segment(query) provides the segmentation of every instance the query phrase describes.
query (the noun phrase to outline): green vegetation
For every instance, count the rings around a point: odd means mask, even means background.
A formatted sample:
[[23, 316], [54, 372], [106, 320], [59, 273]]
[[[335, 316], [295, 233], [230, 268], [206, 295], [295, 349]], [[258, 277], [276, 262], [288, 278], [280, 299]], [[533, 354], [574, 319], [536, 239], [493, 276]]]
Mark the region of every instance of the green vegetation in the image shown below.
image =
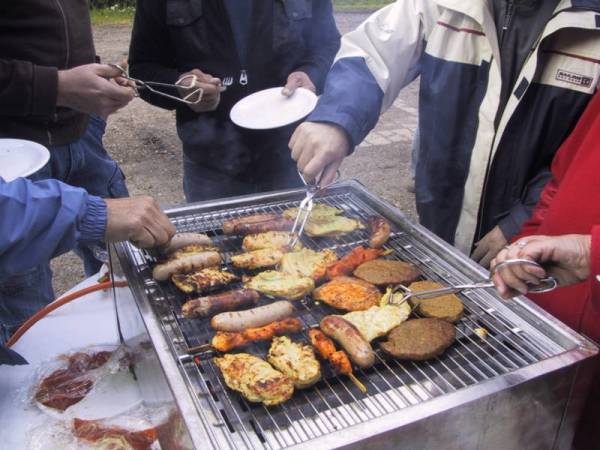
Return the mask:
[[[91, 15], [92, 25], [107, 25], [130, 24], [132, 23], [135, 10], [131, 0], [94, 0], [92, 3]], [[333, 0], [335, 10], [338, 11], [374, 10], [393, 2], [395, 0]]]

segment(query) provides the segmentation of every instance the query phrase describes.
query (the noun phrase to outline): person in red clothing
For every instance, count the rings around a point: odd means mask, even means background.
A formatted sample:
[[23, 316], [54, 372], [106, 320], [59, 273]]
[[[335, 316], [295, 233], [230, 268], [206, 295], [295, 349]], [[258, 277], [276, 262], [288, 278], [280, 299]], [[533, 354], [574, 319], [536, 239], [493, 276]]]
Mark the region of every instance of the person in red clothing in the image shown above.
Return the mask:
[[[492, 267], [509, 258], [525, 258], [540, 262], [547, 270], [541, 270], [523, 265], [503, 268], [494, 275], [494, 281], [500, 293], [506, 296], [517, 293], [527, 294], [526, 280], [534, 283], [546, 274], [556, 276], [560, 287], [548, 293], [528, 295], [534, 302], [578, 332], [587, 336], [596, 342], [600, 341], [600, 94], [596, 94], [580, 119], [575, 129], [556, 154], [552, 166], [552, 178], [545, 188], [530, 220], [526, 222], [512, 244], [500, 251], [492, 263]], [[600, 363], [597, 363], [594, 381], [574, 442], [576, 450], [598, 448], [600, 437]]]

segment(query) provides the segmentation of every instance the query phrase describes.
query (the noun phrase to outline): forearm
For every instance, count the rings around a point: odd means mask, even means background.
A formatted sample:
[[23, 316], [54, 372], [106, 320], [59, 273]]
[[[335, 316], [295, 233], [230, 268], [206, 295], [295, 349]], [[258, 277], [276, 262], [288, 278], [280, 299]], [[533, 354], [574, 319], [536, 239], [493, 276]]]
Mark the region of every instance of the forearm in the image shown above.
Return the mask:
[[590, 286], [592, 302], [594, 303], [597, 308], [600, 308], [600, 225], [592, 226], [591, 237], [590, 272]]
[[56, 108], [58, 87], [58, 70], [54, 67], [39, 66], [27, 61], [0, 59], [0, 115], [12, 116], [47, 115], [53, 114]]
[[25, 270], [71, 249], [78, 242], [89, 243], [103, 241], [106, 227], [106, 205], [102, 199], [88, 195], [83, 189], [75, 188], [55, 180], [35, 182], [21, 178], [7, 184], [0, 180], [0, 270], [0, 279]]

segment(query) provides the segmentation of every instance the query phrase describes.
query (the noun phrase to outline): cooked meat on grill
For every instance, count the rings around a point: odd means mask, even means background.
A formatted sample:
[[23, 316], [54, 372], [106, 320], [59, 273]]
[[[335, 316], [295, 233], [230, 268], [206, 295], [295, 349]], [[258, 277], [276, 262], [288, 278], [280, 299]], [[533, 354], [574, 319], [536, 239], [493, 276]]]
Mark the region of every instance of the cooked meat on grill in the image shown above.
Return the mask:
[[340, 276], [350, 276], [357, 267], [363, 263], [380, 257], [385, 253], [382, 249], [376, 249], [366, 248], [362, 246], [358, 246], [349, 253], [345, 255], [338, 261], [328, 266], [327, 271], [327, 277], [330, 279]]
[[369, 242], [369, 246], [372, 248], [380, 248], [386, 243], [389, 238], [391, 231], [391, 226], [389, 222], [382, 217], [378, 216], [372, 216], [368, 218], [368, 223], [370, 230], [371, 234]]
[[[313, 208], [309, 216], [309, 220], [330, 217], [342, 214], [343, 210], [324, 204], [320, 203], [316, 203]], [[298, 213], [298, 208], [293, 208], [286, 209], [282, 214], [284, 217], [290, 220], [295, 220]]]
[[280, 263], [285, 253], [281, 249], [271, 248], [265, 248], [263, 249], [255, 250], [232, 256], [231, 259], [233, 265], [238, 268], [245, 269], [256, 269], [270, 267], [274, 266]]
[[306, 277], [295, 277], [282, 272], [270, 270], [260, 273], [252, 278], [246, 283], [246, 287], [256, 290], [266, 295], [285, 298], [292, 300], [302, 298], [313, 290], [315, 286], [313, 279]]
[[411, 264], [401, 261], [393, 260], [377, 259], [360, 264], [354, 272], [354, 276], [373, 284], [380, 286], [403, 284], [407, 284], [416, 280], [421, 275], [416, 267]]
[[291, 341], [287, 336], [282, 336], [273, 338], [272, 343], [267, 356], [267, 360], [273, 367], [292, 379], [295, 388], [301, 389], [309, 387], [318, 381], [321, 377], [320, 364], [316, 359], [313, 349], [309, 346], [305, 344]]
[[289, 318], [280, 321], [274, 322], [265, 326], [257, 328], [250, 328], [241, 332], [224, 332], [218, 331], [211, 341], [213, 347], [217, 350], [223, 352], [228, 352], [232, 350], [246, 345], [253, 342], [259, 341], [270, 340], [275, 336], [295, 333], [302, 330], [302, 324], [298, 318]]
[[342, 317], [355, 326], [366, 340], [370, 342], [379, 337], [385, 336], [388, 332], [408, 319], [411, 312], [410, 306], [405, 302], [400, 305], [389, 305], [384, 299], [379, 306], [375, 306], [363, 311], [356, 311], [345, 314]]
[[318, 281], [325, 277], [328, 265], [336, 261], [337, 257], [334, 251], [328, 249], [318, 252], [308, 249], [303, 249], [298, 251], [293, 252], [283, 255], [281, 262], [280, 270], [287, 274], [299, 277], [308, 277]]
[[258, 301], [260, 297], [257, 291], [250, 289], [239, 289], [214, 295], [197, 298], [187, 301], [182, 307], [182, 313], [185, 318], [208, 317], [227, 311], [232, 311], [238, 309], [255, 305]]
[[158, 281], [163, 281], [167, 280], [174, 274], [188, 273], [197, 270], [217, 266], [221, 263], [221, 257], [216, 248], [212, 247], [207, 247], [195, 245], [188, 245], [176, 251], [163, 262], [156, 265], [153, 270], [153, 278]]
[[355, 230], [364, 228], [363, 224], [357, 220], [348, 218], [344, 216], [328, 216], [328, 217], [309, 219], [305, 225], [304, 232], [311, 237], [322, 237], [337, 236], [355, 231]]
[[319, 287], [312, 293], [315, 300], [322, 301], [338, 309], [350, 311], [358, 311], [365, 310], [373, 306], [377, 306], [382, 296], [381, 292], [374, 286], [356, 278], [340, 276], [335, 278]]
[[237, 234], [236, 229], [237, 225], [260, 223], [265, 222], [276, 219], [281, 216], [274, 213], [265, 213], [261, 214], [257, 214], [241, 217], [230, 219], [223, 222], [223, 230], [224, 234], [228, 235]]
[[364, 339], [361, 334], [355, 326], [340, 316], [334, 315], [330, 315], [324, 317], [320, 322], [319, 326], [324, 333], [332, 338], [340, 344], [347, 353], [352, 362], [361, 368], [367, 368], [372, 366], [375, 361], [375, 354], [369, 342]]
[[440, 355], [455, 341], [456, 335], [455, 329], [453, 325], [445, 321], [431, 318], [419, 319], [408, 320], [392, 330], [389, 334], [386, 341], [381, 343], [381, 348], [387, 353], [399, 359], [414, 360], [425, 360], [433, 358]]
[[[430, 298], [425, 298], [411, 297], [408, 301], [416, 310], [420, 314], [426, 317], [441, 319], [450, 322], [456, 322], [462, 317], [464, 310], [464, 306], [459, 297], [453, 294], [448, 294]], [[441, 284], [428, 280], [411, 283], [409, 289], [416, 292], [420, 291], [444, 288]]]
[[291, 302], [284, 300], [242, 311], [226, 312], [214, 316], [211, 321], [211, 325], [215, 330], [233, 332], [242, 331], [246, 329], [260, 327], [276, 321], [282, 320], [293, 315], [295, 309]]
[[168, 244], [165, 245], [158, 248], [158, 252], [164, 255], [168, 255], [189, 245], [195, 245], [205, 247], [213, 247], [212, 239], [205, 234], [201, 233], [183, 232], [175, 235]]
[[232, 273], [212, 268], [207, 268], [187, 275], [179, 274], [172, 275], [172, 281], [178, 289], [185, 293], [202, 293], [226, 286], [234, 281], [238, 280], [238, 277]]
[[[251, 234], [244, 237], [242, 244], [242, 249], [245, 251], [250, 251], [268, 248], [275, 248], [280, 249], [288, 246], [292, 238], [292, 233], [285, 231], [268, 231], [263, 233]], [[299, 241], [294, 248], [297, 250], [302, 249], [302, 245]]]
[[349, 359], [347, 355], [344, 351], [337, 351], [333, 341], [329, 338], [319, 329], [315, 328], [309, 330], [309, 337], [312, 345], [317, 351], [320, 357], [329, 361], [333, 366], [336, 373], [347, 374], [352, 374], [352, 367]]
[[252, 402], [261, 402], [267, 406], [277, 405], [289, 399], [293, 395], [294, 387], [291, 379], [275, 369], [265, 361], [255, 356], [245, 353], [227, 354], [222, 357], [212, 359], [219, 368], [228, 387], [239, 392], [247, 399]]

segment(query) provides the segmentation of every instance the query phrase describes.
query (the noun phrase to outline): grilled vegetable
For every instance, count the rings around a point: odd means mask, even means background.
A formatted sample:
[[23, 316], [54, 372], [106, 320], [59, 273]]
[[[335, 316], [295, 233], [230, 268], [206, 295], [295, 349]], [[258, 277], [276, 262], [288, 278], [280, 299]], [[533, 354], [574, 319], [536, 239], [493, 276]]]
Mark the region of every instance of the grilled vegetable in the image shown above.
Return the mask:
[[394, 328], [407, 320], [411, 312], [410, 306], [405, 302], [400, 305], [387, 304], [387, 299], [382, 299], [379, 306], [375, 306], [363, 311], [357, 311], [344, 314], [342, 317], [355, 326], [366, 340], [370, 342], [379, 337], [385, 336]]
[[[245, 252], [267, 248], [275, 248], [279, 249], [287, 247], [293, 237], [291, 233], [286, 231], [268, 231], [263, 233], [251, 234], [244, 237], [242, 245], [242, 248]], [[295, 245], [295, 250], [302, 248], [302, 244], [299, 242]]]
[[329, 249], [318, 252], [308, 249], [304, 249], [297, 251], [282, 255], [280, 270], [285, 273], [298, 277], [309, 277], [316, 281], [320, 280], [325, 277], [327, 266], [337, 260], [336, 254]]
[[336, 308], [351, 311], [365, 310], [373, 306], [378, 306], [382, 295], [376, 287], [364, 281], [350, 277], [338, 277], [314, 290], [313, 296], [315, 300], [322, 301]]
[[391, 231], [391, 227], [389, 222], [382, 217], [378, 216], [371, 216], [368, 220], [368, 224], [370, 229], [371, 235], [370, 234], [369, 246], [372, 248], [380, 248], [386, 243], [389, 238]]
[[211, 325], [215, 330], [232, 332], [241, 331], [250, 328], [260, 327], [276, 321], [284, 319], [291, 316], [294, 312], [294, 306], [288, 301], [279, 301], [267, 305], [258, 307], [243, 311], [221, 313], [212, 318]]
[[184, 275], [177, 274], [172, 276], [172, 281], [178, 289], [185, 293], [191, 293], [196, 292], [201, 293], [223, 287], [238, 279], [238, 277], [234, 274], [217, 269], [211, 268], [206, 268], [190, 274]]
[[349, 253], [340, 259], [339, 261], [328, 266], [327, 271], [327, 277], [333, 279], [334, 277], [351, 275], [354, 270], [361, 264], [367, 261], [375, 259], [383, 255], [385, 251], [378, 249], [367, 249], [361, 246], [355, 248]]
[[369, 342], [364, 339], [361, 334], [355, 326], [340, 316], [329, 315], [323, 318], [320, 323], [321, 330], [327, 335], [331, 337], [340, 344], [347, 353], [352, 361], [358, 366], [362, 368], [367, 368], [373, 365], [375, 361], [375, 354]]
[[288, 337], [283, 336], [274, 338], [268, 353], [267, 360], [272, 366], [286, 375], [293, 381], [294, 387], [300, 389], [308, 387], [314, 384], [321, 378], [320, 363], [316, 360], [313, 349], [309, 346], [301, 343], [291, 341]]
[[221, 262], [221, 255], [213, 248], [209, 248], [202, 246], [191, 245], [182, 248], [173, 253], [166, 261], [156, 265], [153, 270], [153, 278], [158, 281], [164, 281], [169, 279], [172, 275], [177, 274], [187, 273], [208, 267], [218, 266]]
[[227, 235], [238, 234], [235, 228], [239, 225], [246, 224], [260, 223], [265, 222], [276, 219], [281, 216], [273, 213], [265, 213], [263, 214], [257, 214], [236, 218], [228, 220], [223, 223], [223, 233]]
[[233, 265], [238, 268], [247, 269], [255, 269], [274, 266], [280, 263], [280, 262], [284, 256], [284, 252], [280, 249], [270, 248], [255, 250], [237, 255], [232, 256], [231, 259]]
[[363, 224], [357, 220], [351, 219], [344, 216], [328, 216], [330, 217], [318, 218], [310, 218], [305, 225], [304, 232], [311, 237], [318, 237], [337, 236], [349, 233], [358, 229], [364, 228]]
[[260, 296], [257, 291], [250, 289], [240, 289], [215, 295], [197, 298], [186, 302], [182, 307], [182, 315], [187, 318], [204, 317], [209, 317], [222, 312], [234, 310], [255, 305], [258, 301]]
[[217, 350], [223, 352], [228, 352], [235, 349], [256, 341], [270, 340], [275, 336], [293, 333], [301, 331], [302, 327], [302, 323], [296, 318], [290, 318], [275, 322], [263, 327], [246, 329], [242, 332], [217, 332], [212, 341], [212, 346]]
[[247, 399], [252, 402], [261, 402], [267, 406], [277, 405], [289, 399], [294, 391], [293, 383], [291, 379], [275, 369], [265, 361], [255, 356], [245, 353], [227, 354], [220, 358], [212, 359], [219, 368], [228, 387], [239, 392]]
[[305, 277], [296, 277], [277, 271], [265, 271], [251, 278], [245, 285], [249, 288], [254, 289], [264, 294], [288, 299], [292, 300], [302, 298], [314, 289], [314, 282], [311, 278]]

